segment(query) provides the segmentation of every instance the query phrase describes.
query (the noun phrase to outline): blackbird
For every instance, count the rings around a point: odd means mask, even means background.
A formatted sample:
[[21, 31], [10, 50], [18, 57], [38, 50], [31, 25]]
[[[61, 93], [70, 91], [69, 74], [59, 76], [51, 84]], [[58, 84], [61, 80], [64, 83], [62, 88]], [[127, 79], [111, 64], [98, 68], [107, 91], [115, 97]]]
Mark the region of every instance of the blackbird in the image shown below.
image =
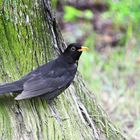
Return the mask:
[[22, 92], [14, 99], [17, 100], [32, 98], [38, 96], [40, 96], [46, 99], [46, 100], [50, 100], [56, 97], [57, 96], [68, 87], [72, 82], [75, 76], [77, 70], [78, 62], [80, 56], [82, 52], [88, 49], [87, 47], [84, 47], [78, 43], [73, 43], [69, 45], [68, 46], [62, 54], [57, 58], [43, 65], [32, 71], [20, 79], [11, 83], [8, 83], [0, 85], [0, 94], [11, 92], [15, 93], [19, 93]]

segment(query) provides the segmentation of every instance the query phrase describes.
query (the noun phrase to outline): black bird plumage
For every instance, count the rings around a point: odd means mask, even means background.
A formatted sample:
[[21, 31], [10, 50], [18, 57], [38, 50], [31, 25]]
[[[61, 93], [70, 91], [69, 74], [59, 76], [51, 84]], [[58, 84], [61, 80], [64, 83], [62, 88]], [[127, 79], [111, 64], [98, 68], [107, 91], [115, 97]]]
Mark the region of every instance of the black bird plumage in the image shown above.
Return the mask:
[[47, 63], [32, 71], [17, 81], [0, 85], [0, 94], [11, 92], [13, 92], [17, 93], [22, 92], [14, 99], [18, 100], [30, 98], [38, 96], [42, 96], [46, 98], [48, 100], [55, 98], [57, 96], [69, 86], [73, 80], [75, 76], [77, 69], [77, 62], [82, 52], [83, 51], [88, 49], [86, 47], [82, 47], [81, 45], [77, 43], [72, 43], [74, 44], [70, 44], [62, 54], [57, 58]]

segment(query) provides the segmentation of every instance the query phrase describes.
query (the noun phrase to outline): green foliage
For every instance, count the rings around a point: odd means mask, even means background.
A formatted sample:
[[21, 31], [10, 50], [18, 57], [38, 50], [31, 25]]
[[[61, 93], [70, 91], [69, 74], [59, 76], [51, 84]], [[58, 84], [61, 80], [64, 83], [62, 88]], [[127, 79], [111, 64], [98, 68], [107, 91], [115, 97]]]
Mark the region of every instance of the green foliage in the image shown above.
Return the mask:
[[130, 0], [126, 0], [116, 1], [116, 2], [112, 0], [109, 1], [110, 6], [110, 10], [106, 12], [106, 15], [109, 16], [114, 17], [113, 19], [116, 24], [124, 24], [129, 25], [130, 21], [131, 22], [134, 24], [138, 24], [140, 19], [139, 9], [140, 5], [140, 1], [138, 0], [134, 1]]
[[58, 0], [52, 0], [51, 4], [52, 2], [52, 6], [55, 10], [57, 5]]
[[93, 13], [89, 10], [82, 11], [70, 6], [65, 6], [64, 9], [64, 20], [67, 21], [73, 21], [77, 19], [77, 18], [81, 18], [90, 19], [93, 17]]

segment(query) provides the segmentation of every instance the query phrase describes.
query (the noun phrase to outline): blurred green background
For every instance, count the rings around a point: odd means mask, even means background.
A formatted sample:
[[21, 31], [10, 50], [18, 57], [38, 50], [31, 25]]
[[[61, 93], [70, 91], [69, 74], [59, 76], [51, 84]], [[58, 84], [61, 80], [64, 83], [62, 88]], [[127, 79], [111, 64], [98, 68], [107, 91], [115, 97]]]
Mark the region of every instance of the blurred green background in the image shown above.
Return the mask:
[[82, 1], [72, 0], [74, 1], [64, 0], [59, 1], [57, 0], [53, 0], [53, 6], [56, 11], [57, 19], [61, 29], [64, 38], [67, 43], [78, 42], [82, 43], [89, 48], [88, 52], [82, 54], [79, 65], [79, 70], [86, 82], [89, 89], [95, 94], [100, 105], [102, 106], [116, 126], [120, 127], [122, 131], [127, 137], [127, 139], [134, 140], [140, 140], [140, 69], [140, 28], [140, 0], [131, 1], [133, 0], [91, 0], [87, 1], [81, 0]]

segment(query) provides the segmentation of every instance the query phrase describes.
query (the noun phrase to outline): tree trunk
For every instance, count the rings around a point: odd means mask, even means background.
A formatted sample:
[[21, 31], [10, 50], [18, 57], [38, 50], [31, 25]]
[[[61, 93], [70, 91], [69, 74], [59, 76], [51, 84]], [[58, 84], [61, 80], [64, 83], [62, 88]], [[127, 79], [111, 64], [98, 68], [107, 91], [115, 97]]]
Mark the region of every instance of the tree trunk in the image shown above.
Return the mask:
[[[78, 73], [73, 83], [69, 88], [50, 104], [48, 104], [45, 100], [38, 98], [27, 100], [15, 101], [13, 95], [4, 95], [0, 96], [0, 140], [56, 140], [60, 139], [73, 140], [81, 140], [83, 139], [90, 140], [94, 139], [99, 140], [105, 139], [116, 140], [124, 139], [124, 138], [119, 131], [109, 120], [105, 113], [102, 109], [97, 103], [94, 97], [93, 93], [89, 92], [84, 83], [80, 75]], [[41, 64], [45, 63], [55, 57], [64, 50], [65, 44], [62, 38], [61, 33], [56, 23], [55, 16], [51, 8], [50, 0], [24, 0], [20, 1], [8, 0], [1, 0], [0, 3], [0, 74], [0, 78], [1, 82], [10, 82], [18, 79], [25, 74]]]

